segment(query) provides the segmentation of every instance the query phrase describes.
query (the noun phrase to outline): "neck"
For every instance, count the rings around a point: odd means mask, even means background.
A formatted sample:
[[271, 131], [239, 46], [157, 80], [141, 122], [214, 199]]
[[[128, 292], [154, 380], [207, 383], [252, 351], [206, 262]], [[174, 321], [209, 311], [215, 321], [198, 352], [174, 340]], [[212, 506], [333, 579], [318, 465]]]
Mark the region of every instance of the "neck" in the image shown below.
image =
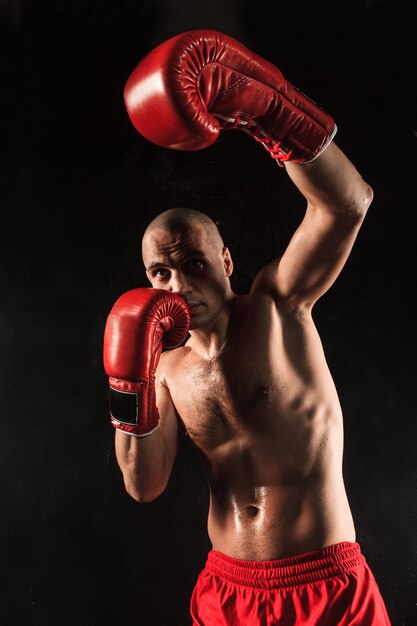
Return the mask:
[[226, 342], [228, 336], [229, 324], [234, 301], [236, 297], [232, 292], [226, 301], [221, 311], [215, 320], [209, 325], [190, 331], [191, 341], [192, 339], [191, 348], [205, 358], [214, 358], [219, 354]]

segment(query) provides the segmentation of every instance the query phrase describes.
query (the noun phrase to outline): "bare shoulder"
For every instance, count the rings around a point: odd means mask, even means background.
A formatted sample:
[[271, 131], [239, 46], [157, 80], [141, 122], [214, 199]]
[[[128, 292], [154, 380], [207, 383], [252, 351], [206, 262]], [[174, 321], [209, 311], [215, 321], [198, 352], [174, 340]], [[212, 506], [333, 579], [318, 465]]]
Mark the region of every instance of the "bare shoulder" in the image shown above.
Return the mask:
[[286, 298], [279, 288], [279, 282], [280, 264], [283, 256], [274, 259], [266, 265], [259, 271], [254, 280], [248, 298], [248, 309], [251, 313], [250, 316], [255, 318], [259, 317], [265, 322], [266, 318], [272, 322], [273, 319], [279, 320], [279, 323], [291, 323], [291, 325], [300, 325], [304, 327], [313, 324], [312, 311], [312, 303], [301, 300]]
[[276, 297], [276, 288], [275, 283], [279, 268], [282, 256], [278, 256], [261, 269], [256, 276], [253, 282], [250, 293], [250, 297], [264, 294]]
[[271, 306], [277, 309], [282, 314], [287, 314], [294, 310], [294, 303], [290, 303], [283, 295], [280, 291], [278, 280], [279, 280], [280, 266], [282, 260], [282, 256], [275, 258], [261, 269], [256, 276], [253, 282], [249, 297], [250, 305], [255, 307], [262, 306]]
[[157, 379], [160, 384], [167, 386], [167, 381], [172, 374], [180, 365], [191, 349], [186, 346], [180, 346], [180, 347], [164, 351], [161, 355], [157, 370]]

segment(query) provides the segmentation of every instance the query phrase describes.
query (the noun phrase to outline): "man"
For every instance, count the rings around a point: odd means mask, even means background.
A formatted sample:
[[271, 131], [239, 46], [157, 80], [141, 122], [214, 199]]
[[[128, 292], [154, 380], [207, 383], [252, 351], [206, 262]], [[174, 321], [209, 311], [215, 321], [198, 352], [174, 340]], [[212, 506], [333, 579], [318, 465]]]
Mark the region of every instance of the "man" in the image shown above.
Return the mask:
[[[208, 531], [213, 548], [191, 598], [193, 625], [275, 624], [386, 625], [390, 623], [378, 587], [355, 539], [355, 530], [342, 476], [343, 433], [342, 410], [312, 316], [313, 304], [330, 288], [344, 266], [373, 197], [372, 190], [333, 141], [334, 120], [286, 82], [279, 70], [225, 35], [211, 31], [193, 31], [170, 39], [146, 56], [128, 80], [125, 95], [127, 109], [136, 128], [151, 141], [175, 149], [201, 149], [214, 142], [221, 128], [239, 127], [259, 140], [282, 166], [306, 200], [306, 214], [283, 254], [260, 270], [248, 295], [238, 296], [231, 289], [232, 256], [211, 218], [197, 211], [182, 208], [165, 211], [149, 224], [142, 241], [143, 260], [152, 289], [134, 289], [121, 297], [110, 314], [105, 337], [105, 366], [110, 377], [112, 421], [116, 428], [116, 453], [128, 492], [141, 503], [153, 500], [165, 489], [176, 455], [180, 421], [200, 452], [210, 488]], [[161, 339], [164, 333], [168, 346], [179, 344], [189, 328], [189, 339], [181, 347], [161, 353]]]

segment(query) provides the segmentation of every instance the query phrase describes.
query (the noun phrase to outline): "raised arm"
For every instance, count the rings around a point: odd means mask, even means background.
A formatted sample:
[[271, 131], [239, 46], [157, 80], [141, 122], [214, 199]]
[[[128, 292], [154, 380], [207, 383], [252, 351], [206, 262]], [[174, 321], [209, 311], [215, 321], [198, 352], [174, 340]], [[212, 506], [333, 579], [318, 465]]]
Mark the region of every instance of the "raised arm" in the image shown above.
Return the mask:
[[310, 163], [298, 164], [289, 162], [285, 166], [289, 176], [306, 199], [307, 205], [305, 216], [292, 238], [283, 256], [267, 265], [258, 276], [254, 286], [267, 288], [282, 302], [295, 306], [303, 305], [312, 306], [331, 286], [344, 266], [373, 197], [372, 189], [362, 178], [354, 166], [333, 141], [320, 156]]
[[189, 312], [186, 304], [179, 296], [159, 289], [144, 288], [131, 290], [120, 297], [113, 307], [107, 319], [104, 341], [104, 365], [109, 378], [110, 410], [111, 421], [116, 429], [116, 454], [124, 479], [127, 491], [138, 501], [145, 502], [156, 498], [164, 489], [169, 479], [177, 448], [177, 417], [167, 388], [164, 384], [163, 364], [164, 358], [160, 359], [163, 342], [166, 347], [175, 347], [187, 336], [189, 324]]
[[196, 150], [208, 147], [215, 142], [221, 130], [239, 129], [254, 137], [287, 172], [307, 201], [306, 215], [282, 258], [268, 265], [254, 283], [254, 288], [266, 289], [284, 304], [310, 306], [330, 287], [345, 263], [372, 198], [372, 191], [347, 158], [332, 141], [337, 130], [333, 118], [287, 81], [277, 67], [225, 34], [210, 30], [194, 30], [172, 37], [148, 53], [134, 69], [127, 81], [124, 94], [127, 111], [136, 129], [150, 141], [171, 149]]

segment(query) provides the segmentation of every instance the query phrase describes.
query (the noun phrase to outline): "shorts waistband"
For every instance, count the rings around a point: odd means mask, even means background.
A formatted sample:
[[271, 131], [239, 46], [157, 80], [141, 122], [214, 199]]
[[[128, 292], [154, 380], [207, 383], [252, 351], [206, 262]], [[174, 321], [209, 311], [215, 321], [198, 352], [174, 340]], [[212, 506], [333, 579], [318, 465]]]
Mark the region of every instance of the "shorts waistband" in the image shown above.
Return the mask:
[[362, 554], [358, 543], [348, 542], [342, 542], [315, 551], [282, 559], [263, 561], [252, 561], [237, 559], [214, 550], [209, 551], [205, 570], [229, 582], [250, 587], [263, 588], [282, 588], [305, 584], [342, 575], [366, 564], [366, 560]]

